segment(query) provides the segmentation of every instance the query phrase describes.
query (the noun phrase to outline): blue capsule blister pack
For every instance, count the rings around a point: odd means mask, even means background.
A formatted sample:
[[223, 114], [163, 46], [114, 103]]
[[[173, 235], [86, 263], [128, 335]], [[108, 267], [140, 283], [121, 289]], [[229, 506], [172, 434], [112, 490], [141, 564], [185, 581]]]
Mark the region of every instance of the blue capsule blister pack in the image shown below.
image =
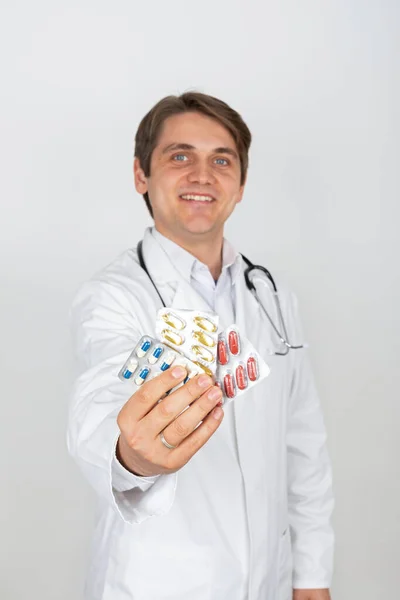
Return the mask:
[[145, 382], [155, 377], [168, 369], [172, 366], [183, 366], [187, 369], [188, 374], [183, 384], [196, 375], [204, 371], [200, 366], [195, 364], [183, 355], [164, 344], [148, 336], [143, 336], [133, 350], [118, 374], [121, 381], [131, 381], [135, 386], [139, 387]]

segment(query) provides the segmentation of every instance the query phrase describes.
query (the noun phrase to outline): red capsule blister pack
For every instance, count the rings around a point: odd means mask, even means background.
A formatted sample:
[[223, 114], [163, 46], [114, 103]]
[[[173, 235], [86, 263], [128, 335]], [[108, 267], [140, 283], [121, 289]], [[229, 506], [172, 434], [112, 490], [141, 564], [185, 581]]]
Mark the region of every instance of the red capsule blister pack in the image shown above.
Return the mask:
[[269, 367], [254, 348], [248, 339], [243, 337], [240, 333], [238, 327], [234, 325], [230, 327], [219, 335], [217, 349], [217, 373], [216, 371], [217, 384], [222, 389], [224, 396], [224, 404], [232, 400], [245, 392], [249, 388], [254, 386], [268, 375], [270, 371]]

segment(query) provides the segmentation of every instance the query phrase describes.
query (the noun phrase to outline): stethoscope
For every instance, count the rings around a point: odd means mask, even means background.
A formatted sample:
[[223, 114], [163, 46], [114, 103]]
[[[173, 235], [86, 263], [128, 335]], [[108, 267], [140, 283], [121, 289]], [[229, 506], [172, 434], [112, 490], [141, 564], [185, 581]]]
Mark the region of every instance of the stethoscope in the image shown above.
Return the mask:
[[[246, 285], [249, 290], [253, 295], [264, 313], [280, 341], [285, 347], [285, 352], [280, 352], [274, 351], [273, 354], [280, 356], [284, 356], [288, 354], [289, 350], [295, 350], [305, 348], [305, 345], [293, 345], [288, 340], [288, 336], [282, 312], [277, 288], [274, 280], [270, 272], [264, 267], [260, 265], [255, 265], [242, 254], [241, 255], [247, 266], [244, 273]], [[266, 277], [271, 284], [273, 289], [273, 295], [280, 323], [280, 327], [278, 328], [266, 310], [257, 293], [256, 287], [250, 278], [250, 274], [257, 270], [261, 271]], [[148, 270], [143, 256], [142, 241], [137, 244], [137, 253], [140, 265], [150, 280], [160, 299], [164, 307], [167, 307], [159, 291]], [[279, 331], [281, 326], [283, 334]]]

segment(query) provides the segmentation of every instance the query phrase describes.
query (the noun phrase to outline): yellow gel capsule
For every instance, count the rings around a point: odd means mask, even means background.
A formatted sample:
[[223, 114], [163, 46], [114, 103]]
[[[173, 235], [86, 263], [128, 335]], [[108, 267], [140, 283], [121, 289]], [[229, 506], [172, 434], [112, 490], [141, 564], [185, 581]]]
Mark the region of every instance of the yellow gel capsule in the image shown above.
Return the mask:
[[208, 362], [212, 362], [214, 361], [214, 357], [212, 353], [207, 349], [197, 345], [193, 345], [195, 346], [192, 346], [192, 351], [203, 360], [207, 361]]
[[195, 364], [201, 368], [209, 377], [213, 378], [213, 374], [211, 370], [210, 369], [199, 362], [196, 362], [195, 360], [194, 364]]
[[172, 313], [164, 313], [163, 315], [162, 313], [162, 318], [169, 326], [174, 328], [175, 329], [180, 330], [184, 329], [186, 324], [185, 323], [181, 318], [176, 315]]
[[209, 347], [213, 347], [216, 345], [216, 341], [209, 335], [202, 331], [195, 331], [197, 332], [193, 332], [193, 337], [198, 340], [198, 341], [204, 345]]
[[217, 331], [217, 327], [212, 321], [205, 317], [197, 316], [193, 318], [194, 323], [197, 325], [202, 329], [209, 332], [213, 333]]
[[170, 330], [164, 329], [162, 332], [162, 337], [167, 341], [175, 345], [182, 345], [184, 342], [184, 337], [175, 332]]

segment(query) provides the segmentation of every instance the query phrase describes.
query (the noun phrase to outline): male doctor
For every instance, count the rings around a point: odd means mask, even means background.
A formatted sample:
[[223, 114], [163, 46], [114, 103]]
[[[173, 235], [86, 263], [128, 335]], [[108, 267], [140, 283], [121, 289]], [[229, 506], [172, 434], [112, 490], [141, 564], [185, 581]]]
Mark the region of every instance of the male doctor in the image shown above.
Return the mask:
[[[98, 494], [100, 504], [85, 598], [94, 600], [329, 600], [333, 549], [331, 471], [326, 449], [326, 433], [305, 349], [291, 350], [285, 357], [273, 353], [283, 349], [259, 303], [245, 286], [243, 257], [223, 238], [224, 224], [243, 195], [251, 135], [240, 115], [219, 99], [193, 92], [161, 99], [142, 120], [136, 135], [134, 174], [136, 190], [143, 195], [154, 221], [154, 227], [145, 231], [142, 250], [147, 272], [140, 267], [136, 248], [128, 250], [79, 288], [71, 311], [73, 335], [79, 371], [71, 399], [68, 436], [69, 450]], [[170, 307], [211, 311], [218, 313], [223, 328], [235, 322], [270, 366], [270, 376], [226, 406], [221, 406], [221, 392], [206, 374], [194, 378], [158, 403], [159, 398], [185, 378], [185, 370], [176, 366], [136, 389], [128, 382], [123, 384], [116, 375], [133, 347], [144, 333], [155, 337], [155, 319], [162, 300]], [[302, 343], [295, 296], [278, 285], [289, 341]], [[279, 323], [271, 288], [262, 277], [257, 286], [262, 303], [270, 315]]]

